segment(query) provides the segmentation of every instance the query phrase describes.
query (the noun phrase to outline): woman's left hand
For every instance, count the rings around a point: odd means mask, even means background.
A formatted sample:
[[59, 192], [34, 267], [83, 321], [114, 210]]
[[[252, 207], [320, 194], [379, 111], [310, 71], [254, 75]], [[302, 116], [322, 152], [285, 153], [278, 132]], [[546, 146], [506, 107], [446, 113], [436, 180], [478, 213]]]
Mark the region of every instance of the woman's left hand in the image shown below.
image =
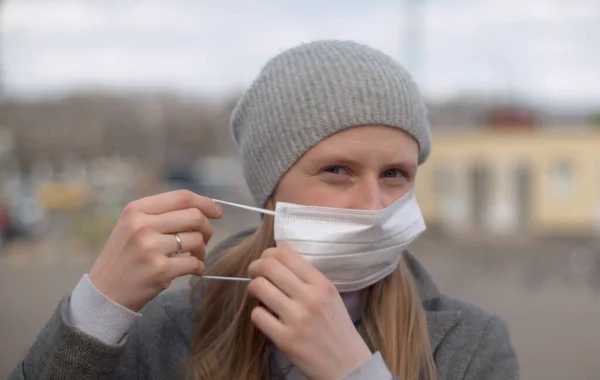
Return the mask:
[[313, 380], [330, 380], [339, 379], [359, 366], [371, 356], [371, 352], [357, 331], [336, 288], [329, 280], [301, 255], [286, 247], [279, 247], [266, 250], [261, 257], [249, 266], [249, 275], [253, 278], [248, 287], [249, 293], [262, 302], [266, 307], [258, 306], [252, 311], [251, 320], [287, 357], [304, 375]]

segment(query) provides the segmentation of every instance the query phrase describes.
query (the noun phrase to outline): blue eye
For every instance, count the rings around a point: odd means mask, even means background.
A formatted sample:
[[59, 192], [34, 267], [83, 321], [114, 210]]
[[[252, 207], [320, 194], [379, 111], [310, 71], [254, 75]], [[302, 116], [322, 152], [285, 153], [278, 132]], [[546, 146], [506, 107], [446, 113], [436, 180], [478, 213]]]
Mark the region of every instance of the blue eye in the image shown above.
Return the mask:
[[401, 170], [397, 169], [389, 169], [383, 172], [383, 177], [390, 178], [406, 177], [405, 173]]
[[326, 169], [325, 168], [325, 172], [333, 174], [338, 174], [336, 175], [342, 174], [346, 174], [347, 172], [348, 171], [344, 168], [340, 166], [335, 166], [337, 167], [330, 167]]

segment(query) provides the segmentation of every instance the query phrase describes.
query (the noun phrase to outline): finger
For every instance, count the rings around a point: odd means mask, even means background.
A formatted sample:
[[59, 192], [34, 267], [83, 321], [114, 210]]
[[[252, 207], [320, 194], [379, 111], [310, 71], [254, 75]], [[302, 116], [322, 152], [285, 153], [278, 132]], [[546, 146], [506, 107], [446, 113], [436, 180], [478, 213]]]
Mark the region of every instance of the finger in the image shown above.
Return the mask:
[[205, 242], [209, 241], [213, 233], [213, 229], [208, 218], [197, 208], [189, 208], [187, 209], [173, 211], [158, 215], [149, 216], [149, 223], [154, 230], [164, 234], [169, 234], [190, 231], [197, 231], [202, 233]]
[[187, 190], [177, 190], [139, 199], [129, 204], [127, 207], [147, 214], [151, 214], [155, 215], [177, 210], [181, 210], [189, 208], [198, 208], [205, 215], [210, 218], [217, 218], [221, 217], [222, 213], [221, 207], [211, 199], [197, 194]]
[[[203, 235], [198, 232], [184, 232], [178, 234], [181, 240], [182, 246], [181, 253], [190, 253], [198, 259], [203, 261], [205, 257], [206, 248]], [[157, 240], [158, 250], [165, 255], [169, 255], [177, 253], [179, 247], [175, 234], [161, 234]]]
[[308, 284], [305, 283], [287, 267], [275, 257], [262, 258], [264, 255], [259, 259], [253, 262], [249, 266], [248, 271], [250, 277], [263, 277], [269, 280], [274, 285], [288, 296], [291, 298], [295, 298], [304, 293]]
[[203, 263], [197, 257], [193, 256], [176, 256], [168, 259], [168, 273], [171, 278], [175, 278], [187, 275], [193, 275], [191, 274], [202, 276], [205, 271], [205, 267]]
[[263, 303], [268, 308], [284, 320], [286, 320], [292, 315], [295, 308], [293, 301], [279, 289], [264, 277], [258, 277], [249, 282], [248, 289], [249, 293]]
[[256, 306], [251, 313], [251, 320], [257, 328], [265, 334], [276, 346], [280, 346], [286, 339], [286, 327], [281, 321], [262, 306]]
[[312, 265], [312, 263], [303, 256], [286, 245], [265, 250], [261, 257], [272, 257], [276, 259], [292, 272], [297, 278], [308, 284], [314, 284], [326, 280], [326, 277]]

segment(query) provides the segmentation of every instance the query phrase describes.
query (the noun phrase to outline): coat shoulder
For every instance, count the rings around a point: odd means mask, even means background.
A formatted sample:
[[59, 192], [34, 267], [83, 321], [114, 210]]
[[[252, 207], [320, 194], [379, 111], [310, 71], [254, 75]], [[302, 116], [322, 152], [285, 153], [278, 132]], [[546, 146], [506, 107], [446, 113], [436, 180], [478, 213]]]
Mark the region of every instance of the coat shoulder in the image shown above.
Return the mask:
[[439, 310], [451, 310], [460, 313], [460, 324], [465, 328], [477, 330], [485, 329], [484, 328], [491, 318], [500, 318], [499, 316], [484, 308], [473, 303], [446, 295], [442, 295], [439, 299]]
[[502, 317], [486, 309], [469, 302], [443, 295], [439, 299], [439, 312], [450, 312], [458, 316], [454, 325], [441, 340], [434, 353], [437, 365], [442, 372], [447, 372], [449, 376], [441, 376], [440, 379], [518, 379], [518, 366], [516, 353], [512, 343], [507, 323]]

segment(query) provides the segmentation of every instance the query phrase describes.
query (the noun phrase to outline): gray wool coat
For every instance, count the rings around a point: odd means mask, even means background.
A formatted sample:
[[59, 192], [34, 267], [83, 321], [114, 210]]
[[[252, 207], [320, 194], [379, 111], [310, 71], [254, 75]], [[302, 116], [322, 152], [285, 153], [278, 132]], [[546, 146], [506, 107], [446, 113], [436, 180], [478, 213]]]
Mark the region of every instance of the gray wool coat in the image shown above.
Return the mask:
[[[81, 332], [70, 323], [67, 317], [69, 294], [63, 298], [25, 357], [14, 370], [8, 380], [27, 380], [50, 379], [70, 380], [103, 379], [136, 379], [153, 380], [182, 378], [181, 370], [189, 353], [194, 330], [195, 316], [190, 305], [189, 288], [161, 293], [142, 310], [143, 316], [117, 346], [111, 346]], [[438, 373], [439, 380], [519, 380], [518, 362], [505, 322], [500, 318], [471, 304], [440, 294], [430, 276], [414, 257], [406, 253], [407, 261], [416, 281], [427, 319], [430, 341]], [[208, 257], [213, 258], [252, 232], [248, 230], [231, 237], [216, 247]], [[357, 329], [364, 338], [364, 329], [359, 322]]]

